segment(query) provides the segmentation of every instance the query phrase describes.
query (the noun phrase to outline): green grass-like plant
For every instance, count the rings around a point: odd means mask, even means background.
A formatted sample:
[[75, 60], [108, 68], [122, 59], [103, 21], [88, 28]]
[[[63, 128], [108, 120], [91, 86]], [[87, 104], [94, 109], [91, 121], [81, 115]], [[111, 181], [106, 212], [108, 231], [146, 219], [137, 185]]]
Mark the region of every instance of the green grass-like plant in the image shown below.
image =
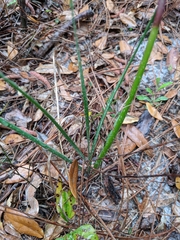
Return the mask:
[[[95, 150], [99, 136], [104, 120], [111, 105], [115, 95], [119, 88], [129, 67], [133, 60], [139, 48], [149, 29], [152, 22], [153, 24], [147, 45], [141, 62], [135, 79], [132, 86], [127, 99], [122, 110], [116, 120], [113, 128], [110, 132], [106, 140], [106, 142], [97, 159], [94, 165], [94, 168], [100, 168], [102, 161], [112, 144], [117, 135], [125, 117], [126, 116], [131, 104], [134, 99], [139, 85], [144, 72], [151, 52], [158, 32], [159, 23], [160, 23], [164, 9], [165, 4], [165, 0], [159, 0], [158, 6], [156, 12], [152, 18], [149, 22], [138, 44], [127, 65], [115, 88], [112, 92], [103, 111], [91, 148], [90, 139], [90, 127], [89, 118], [88, 101], [86, 89], [84, 79], [80, 53], [76, 31], [76, 27], [75, 20], [73, 25], [76, 44], [76, 48], [78, 59], [82, 91], [84, 110], [85, 119], [86, 127], [86, 135], [88, 143], [88, 156], [89, 166], [93, 167], [91, 163]], [[7, 78], [0, 72], [0, 77], [4, 79], [7, 83], [17, 91], [18, 91], [27, 99], [43, 112], [43, 113], [57, 128], [74, 149], [79, 155], [82, 159], [86, 160], [84, 155], [73, 140], [69, 137], [65, 131], [49, 113], [33, 98], [29, 94], [24, 91], [14, 82]], [[0, 117], [0, 123], [10, 128], [26, 138], [30, 140], [59, 157], [68, 162], [72, 162], [72, 160], [67, 157], [63, 154], [52, 148], [48, 145], [17, 127], [13, 124]], [[73, 10], [73, 5], [71, 0], [71, 7]]]

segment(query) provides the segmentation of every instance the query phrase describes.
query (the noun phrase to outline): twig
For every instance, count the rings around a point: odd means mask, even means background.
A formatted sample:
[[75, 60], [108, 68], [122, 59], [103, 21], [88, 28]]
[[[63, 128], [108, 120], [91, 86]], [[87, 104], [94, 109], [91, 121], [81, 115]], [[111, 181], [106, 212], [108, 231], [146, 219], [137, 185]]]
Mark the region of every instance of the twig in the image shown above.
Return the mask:
[[60, 37], [73, 25], [73, 21], [77, 22], [78, 21], [84, 18], [88, 18], [93, 16], [94, 14], [92, 10], [88, 10], [78, 14], [74, 19], [70, 19], [72, 20], [66, 22], [59, 30], [54, 33], [51, 40], [43, 45], [38, 51], [35, 55], [38, 57], [44, 57], [47, 52], [53, 47], [56, 42], [58, 42]]

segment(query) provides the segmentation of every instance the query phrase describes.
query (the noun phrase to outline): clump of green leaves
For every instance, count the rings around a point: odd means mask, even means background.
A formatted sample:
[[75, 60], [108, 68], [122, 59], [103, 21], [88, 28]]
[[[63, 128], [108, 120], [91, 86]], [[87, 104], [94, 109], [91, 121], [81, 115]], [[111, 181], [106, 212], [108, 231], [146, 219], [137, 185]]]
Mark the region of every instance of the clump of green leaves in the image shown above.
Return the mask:
[[144, 95], [138, 95], [136, 96], [138, 100], [143, 101], [149, 102], [154, 105], [156, 106], [161, 104], [161, 102], [169, 100], [168, 99], [165, 95], [164, 97], [164, 92], [160, 91], [170, 86], [174, 83], [170, 81], [169, 82], [163, 83], [161, 85], [160, 80], [161, 80], [160, 78], [156, 78], [156, 85], [155, 90], [152, 90], [152, 89], [148, 87], [145, 89], [147, 93], [150, 96]]

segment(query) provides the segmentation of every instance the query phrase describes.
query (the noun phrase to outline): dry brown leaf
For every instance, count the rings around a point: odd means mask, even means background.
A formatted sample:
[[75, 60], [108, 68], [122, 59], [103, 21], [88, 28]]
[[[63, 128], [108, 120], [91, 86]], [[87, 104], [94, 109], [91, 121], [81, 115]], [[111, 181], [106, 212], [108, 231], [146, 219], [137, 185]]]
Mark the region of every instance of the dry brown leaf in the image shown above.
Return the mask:
[[25, 181], [27, 181], [32, 174], [33, 172], [32, 173], [32, 168], [31, 166], [27, 164], [27, 165], [22, 166], [24, 167], [18, 167], [18, 169], [16, 169], [16, 174], [13, 175], [12, 178], [9, 178], [5, 180], [6, 185], [7, 184], [9, 184]]
[[130, 27], [136, 27], [137, 25], [135, 20], [130, 16], [124, 13], [120, 13], [119, 15], [120, 19], [124, 24], [129, 26]]
[[[139, 130], [134, 126], [129, 125], [129, 127], [127, 131], [126, 132], [127, 135], [129, 139], [133, 141], [138, 147], [143, 149], [143, 146], [145, 146], [145, 148], [148, 148], [149, 146], [148, 142], [144, 136], [141, 132], [140, 130]], [[149, 150], [145, 150], [146, 154], [151, 157], [153, 156], [153, 152], [152, 149], [147, 149]], [[122, 128], [123, 131], [125, 131], [125, 128]]]
[[138, 208], [141, 214], [144, 210], [145, 211], [146, 208], [149, 202], [149, 197], [148, 197], [145, 195], [141, 203], [139, 205], [138, 203]]
[[106, 81], [111, 84], [118, 81], [118, 79], [119, 78], [115, 77], [106, 76]]
[[131, 153], [134, 149], [135, 151], [136, 145], [131, 139], [127, 138], [125, 143], [126, 144], [122, 145], [119, 146], [119, 150], [122, 154], [126, 154]]
[[78, 160], [74, 160], [72, 164], [70, 165], [69, 174], [69, 187], [72, 194], [77, 200], [78, 197], [77, 191], [77, 187], [78, 171]]
[[113, 12], [115, 7], [115, 6], [112, 0], [106, 0], [106, 4], [107, 8], [110, 12]]
[[26, 189], [26, 199], [30, 206], [30, 207], [31, 208], [27, 207], [26, 212], [27, 213], [32, 215], [35, 216], [39, 213], [39, 204], [37, 200], [34, 196], [37, 189], [42, 181], [42, 180], [35, 172], [32, 177], [31, 181], [28, 185]]
[[106, 52], [102, 54], [102, 57], [106, 59], [110, 59], [114, 58], [115, 54], [114, 53], [110, 53]]
[[7, 144], [14, 144], [19, 143], [23, 141], [24, 141], [24, 139], [21, 135], [15, 134], [10, 134], [6, 136], [4, 140], [4, 143]]
[[15, 109], [13, 110], [5, 115], [5, 119], [16, 124], [16, 126], [20, 127], [24, 127], [27, 128], [27, 123], [31, 122], [32, 120], [31, 118], [26, 116], [18, 109]]
[[180, 124], [176, 121], [173, 119], [172, 118], [171, 122], [175, 133], [178, 138], [180, 138]]
[[162, 37], [164, 42], [164, 43], [171, 44], [172, 44], [171, 38], [170, 40], [166, 35], [162, 35], [163, 36], [161, 37], [161, 35], [157, 35], [159, 36], [157, 37], [161, 40]]
[[8, 41], [7, 44], [8, 44], [7, 49], [8, 55], [8, 59], [12, 60], [18, 53], [18, 51], [15, 47], [13, 43]]
[[15, 230], [22, 234], [25, 234], [39, 238], [43, 238], [44, 234], [42, 229], [40, 227], [37, 222], [36, 222], [32, 219], [28, 218], [25, 214], [22, 213], [17, 210], [8, 208], [6, 208], [4, 215], [4, 220], [11, 223], [14, 226]]
[[[39, 66], [34, 70], [39, 73], [43, 73], [48, 74], [48, 73], [50, 74], [54, 74], [54, 65], [52, 64], [39, 64]], [[66, 75], [71, 74], [74, 72], [70, 71], [67, 67], [61, 65], [59, 68], [60, 69], [58, 69], [61, 74], [68, 74]]]
[[167, 54], [168, 52], [168, 50], [166, 46], [161, 42], [157, 42], [154, 44], [156, 44], [158, 51], [164, 54]]
[[0, 91], [2, 91], [6, 90], [6, 82], [2, 80], [0, 80]]
[[39, 109], [38, 109], [35, 114], [33, 118], [34, 123], [35, 122], [39, 121], [42, 117], [43, 116], [43, 112]]
[[78, 66], [71, 62], [70, 63], [68, 67], [68, 70], [72, 71], [74, 73], [78, 71]]
[[104, 36], [96, 41], [93, 45], [101, 50], [105, 49], [106, 47], [107, 39], [107, 35]]
[[174, 80], [177, 81], [179, 81], [180, 79], [180, 57], [179, 57], [177, 62], [176, 69], [174, 76]]
[[174, 90], [169, 90], [165, 95], [165, 97], [170, 98], [168, 99], [175, 97], [177, 95], [178, 91], [177, 89], [172, 89]]
[[150, 55], [150, 57], [148, 61], [148, 64], [154, 64], [154, 61], [158, 60], [162, 60], [163, 58], [163, 56], [162, 51], [159, 51], [159, 48], [157, 44], [155, 43], [152, 51]]
[[137, 117], [127, 115], [124, 120], [123, 123], [124, 124], [131, 124], [135, 122], [138, 122], [139, 120], [139, 118]]
[[132, 48], [131, 47], [126, 41], [122, 40], [119, 42], [119, 44], [121, 53], [126, 56], [129, 56], [131, 54]]
[[46, 85], [48, 89], [51, 89], [51, 86], [47, 78], [38, 73], [34, 71], [30, 71], [30, 74], [34, 77], [42, 82], [42, 83]]
[[175, 48], [171, 48], [171, 49], [168, 54], [167, 56], [166, 63], [167, 66], [170, 73], [173, 73], [175, 70], [177, 65], [177, 61], [179, 56], [179, 51]]
[[[89, 10], [89, 5], [87, 4], [85, 4], [82, 9], [81, 9], [79, 13], [81, 13], [85, 11]], [[72, 13], [71, 12], [71, 14], [72, 14]]]
[[161, 115], [157, 110], [157, 109], [153, 107], [150, 103], [146, 102], [146, 106], [148, 110], [148, 111], [151, 115], [152, 116], [157, 119], [159, 120], [163, 120], [162, 116]]
[[79, 129], [81, 129], [82, 125], [82, 123], [81, 122], [77, 120], [78, 121], [74, 121], [70, 127], [68, 131], [68, 135], [72, 135], [76, 134]]

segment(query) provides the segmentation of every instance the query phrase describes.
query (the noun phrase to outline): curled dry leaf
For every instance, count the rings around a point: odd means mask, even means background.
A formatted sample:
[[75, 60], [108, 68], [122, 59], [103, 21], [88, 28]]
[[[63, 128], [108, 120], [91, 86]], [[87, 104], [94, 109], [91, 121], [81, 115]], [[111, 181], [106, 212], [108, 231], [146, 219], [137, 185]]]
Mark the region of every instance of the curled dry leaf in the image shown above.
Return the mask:
[[14, 144], [19, 143], [23, 141], [24, 141], [24, 139], [21, 135], [15, 134], [9, 134], [9, 135], [5, 137], [4, 142], [6, 144]]
[[69, 174], [69, 187], [72, 194], [77, 200], [78, 197], [77, 191], [77, 187], [78, 171], [78, 160], [74, 160], [72, 164], [70, 165]]
[[120, 19], [124, 24], [129, 26], [130, 27], [136, 27], [137, 25], [135, 20], [130, 16], [124, 13], [120, 13], [119, 15]]
[[107, 39], [107, 35], [104, 36], [96, 41], [93, 45], [101, 50], [105, 49], [106, 47]]
[[180, 138], [180, 124], [176, 121], [173, 119], [172, 118], [171, 122], [175, 133], [178, 138]]
[[174, 72], [176, 68], [177, 62], [179, 55], [179, 51], [175, 48], [171, 48], [171, 49], [168, 54], [167, 56], [166, 63], [166, 64], [170, 73], [173, 73]]
[[43, 238], [44, 234], [42, 229], [40, 227], [37, 222], [32, 219], [28, 218], [25, 214], [22, 213], [17, 210], [14, 209], [6, 208], [4, 215], [4, 220], [11, 223], [15, 229], [17, 231], [22, 234], [25, 234], [39, 238]]
[[162, 116], [161, 115], [157, 110], [157, 109], [153, 107], [150, 103], [146, 102], [146, 106], [148, 110], [148, 111], [151, 115], [152, 116], [157, 119], [159, 120], [163, 120]]
[[138, 122], [139, 120], [139, 118], [137, 117], [132, 116], [128, 115], [127, 115], [124, 120], [123, 123], [124, 124], [131, 124], [135, 122]]
[[22, 166], [24, 167], [20, 167], [16, 170], [16, 174], [13, 175], [12, 178], [9, 178], [6, 180], [5, 181], [6, 184], [10, 184], [24, 181], [29, 179], [29, 178], [32, 174], [32, 168], [31, 166], [27, 164], [27, 165]]
[[30, 207], [31, 208], [27, 207], [26, 212], [27, 213], [32, 215], [35, 216], [38, 214], [39, 210], [39, 204], [37, 200], [34, 196], [37, 189], [42, 181], [43, 180], [39, 177], [40, 176], [34, 173], [30, 183], [28, 185], [26, 189], [26, 199], [30, 206]]

